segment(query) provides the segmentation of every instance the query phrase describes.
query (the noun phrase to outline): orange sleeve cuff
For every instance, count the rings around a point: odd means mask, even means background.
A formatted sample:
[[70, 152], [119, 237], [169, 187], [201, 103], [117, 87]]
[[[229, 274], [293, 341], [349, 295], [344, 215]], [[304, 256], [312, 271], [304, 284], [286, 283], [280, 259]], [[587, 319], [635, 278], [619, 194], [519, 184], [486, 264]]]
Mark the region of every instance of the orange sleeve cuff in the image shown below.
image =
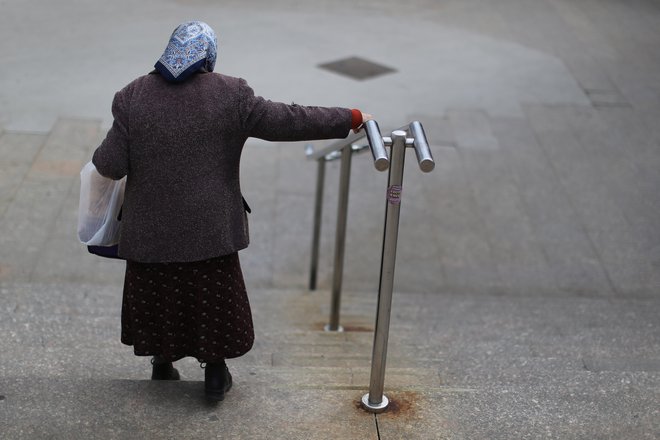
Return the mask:
[[361, 111], [356, 109], [351, 109], [352, 115], [351, 129], [357, 129], [363, 122], [362, 113]]

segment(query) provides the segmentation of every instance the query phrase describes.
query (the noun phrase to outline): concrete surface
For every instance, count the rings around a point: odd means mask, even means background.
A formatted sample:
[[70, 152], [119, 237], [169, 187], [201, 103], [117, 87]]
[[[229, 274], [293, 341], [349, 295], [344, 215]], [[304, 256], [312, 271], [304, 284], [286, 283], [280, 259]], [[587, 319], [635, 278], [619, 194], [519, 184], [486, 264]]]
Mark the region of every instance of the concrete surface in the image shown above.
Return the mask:
[[[478, 0], [364, 1], [211, 2], [206, 0], [74, 1], [0, 0], [0, 34], [4, 60], [0, 68], [0, 395], [0, 439], [95, 438], [515, 439], [660, 439], [660, 176], [660, 6], [656, 1]], [[209, 407], [201, 397], [203, 372], [192, 358], [177, 363], [184, 381], [169, 384], [151, 383], [148, 362], [118, 342], [123, 264], [90, 256], [75, 239], [79, 170], [106, 133], [112, 94], [135, 76], [149, 70], [176, 24], [190, 18], [202, 18], [217, 29], [222, 46], [217, 70], [247, 78], [257, 92], [273, 99], [309, 104], [356, 106], [375, 114], [385, 132], [417, 118], [425, 125], [436, 161], [435, 172], [423, 176], [410, 153], [406, 162], [391, 335], [385, 389], [394, 402], [388, 412], [374, 417], [356, 406], [368, 387], [387, 175], [374, 170], [367, 153], [353, 160], [342, 312], [343, 334], [322, 333], [328, 314], [338, 163], [328, 165], [318, 292], [306, 291], [316, 166], [304, 160], [303, 144], [270, 144], [250, 139], [242, 160], [242, 186], [251, 207], [252, 246], [241, 254], [258, 336], [253, 351], [229, 364], [236, 381], [225, 402]], [[397, 72], [358, 82], [317, 66], [354, 55], [394, 68]]]

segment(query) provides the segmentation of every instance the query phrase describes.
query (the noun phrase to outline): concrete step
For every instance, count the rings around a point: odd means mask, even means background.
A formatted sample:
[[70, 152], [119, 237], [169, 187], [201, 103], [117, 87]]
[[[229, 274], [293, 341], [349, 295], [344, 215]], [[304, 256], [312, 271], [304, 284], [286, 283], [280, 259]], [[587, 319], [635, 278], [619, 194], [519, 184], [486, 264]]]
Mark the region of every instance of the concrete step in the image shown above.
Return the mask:
[[308, 389], [303, 386], [292, 386], [273, 377], [268, 380], [261, 380], [258, 371], [244, 377], [237, 372], [233, 388], [221, 404], [206, 403], [201, 397], [203, 386], [198, 366], [197, 379], [172, 382], [95, 377], [86, 379], [66, 378], [1, 378], [0, 382], [5, 398], [0, 418], [3, 428], [3, 436], [13, 439], [31, 439], [44, 437], [45, 433], [53, 433], [59, 438], [80, 439], [99, 438], [201, 438], [208, 437], [246, 439], [275, 438], [299, 439], [310, 438], [318, 439], [355, 438], [374, 440], [378, 438], [373, 415], [357, 410], [356, 403], [362, 392], [345, 388]]
[[[69, 218], [72, 210], [65, 210], [66, 201], [75, 198], [77, 207], [77, 190], [76, 185], [79, 181], [79, 172], [87, 158], [90, 145], [97, 140], [100, 123], [95, 121], [67, 119], [59, 119], [45, 139], [42, 135], [17, 135], [7, 134], [2, 137], [2, 150], [11, 151], [7, 156], [5, 167], [13, 169], [12, 173], [3, 173], [2, 182], [13, 182], [13, 194], [0, 211], [3, 227], [11, 233], [2, 235], [2, 246], [0, 250], [0, 264], [13, 279], [28, 280], [43, 267], [49, 267], [51, 262], [47, 255], [50, 248], [75, 237], [75, 223], [59, 221], [63, 214]], [[54, 260], [65, 258], [61, 253]]]
[[[568, 106], [564, 107], [530, 106], [527, 112], [536, 137], [559, 183], [567, 197], [567, 201], [574, 218], [569, 223], [582, 228], [581, 240], [586, 242], [591, 256], [584, 262], [596, 266], [592, 272], [603, 274], [592, 278], [593, 287], [603, 292], [611, 292], [622, 295], [650, 292], [660, 283], [655, 267], [658, 260], [657, 247], [660, 239], [654, 226], [658, 217], [657, 204], [646, 200], [656, 200], [648, 188], [657, 186], [657, 174], [645, 173], [639, 162], [641, 155], [632, 153], [637, 149], [648, 149], [651, 141], [640, 125], [628, 126], [621, 121], [630, 118], [631, 109], [594, 109]], [[625, 131], [638, 133], [634, 137], [646, 140], [629, 147]], [[562, 231], [571, 231], [565, 227], [557, 228]], [[562, 223], [552, 221], [556, 226]], [[635, 160], [629, 156], [638, 156]]]
[[[515, 235], [507, 237], [510, 242], [518, 241], [520, 246], [527, 246], [531, 250], [526, 254], [535, 256], [517, 266], [529, 277], [535, 277], [538, 285], [566, 292], [580, 292], [592, 294], [611, 294], [611, 287], [593, 244], [584, 228], [583, 221], [576, 208], [569, 190], [563, 183], [555, 167], [559, 166], [544, 149], [544, 142], [552, 142], [533, 125], [545, 121], [545, 115], [532, 116], [532, 124], [523, 119], [509, 119], [499, 118], [492, 121], [494, 131], [501, 144], [504, 157], [510, 168], [511, 178], [517, 188], [523, 222], [514, 224], [519, 226], [512, 230]], [[511, 277], [516, 282], [522, 273]], [[566, 136], [566, 131], [558, 129], [562, 136]], [[559, 127], [553, 122], [551, 127]], [[557, 140], [563, 144], [567, 141]]]
[[[379, 428], [404, 429], [408, 436], [418, 431], [415, 422], [423, 420], [424, 433], [431, 427], [441, 430], [446, 420], [464, 421], [495, 409], [503, 415], [545, 400], [563, 415], [588, 420], [593, 408], [582, 400], [598, 402], [598, 394], [604, 389], [621, 399], [628, 395], [625, 406], [645, 417], [652, 417], [650, 390], [658, 387], [655, 372], [660, 366], [655, 360], [657, 333], [657, 300], [625, 298], [462, 295], [398, 293], [394, 297], [385, 387], [386, 395], [394, 400], [394, 411], [378, 417]], [[0, 350], [5, 354], [0, 365], [0, 389], [6, 410], [1, 417], [12, 417], [16, 438], [26, 438], [38, 426], [30, 423], [29, 413], [39, 414], [41, 427], [48, 420], [65, 432], [72, 424], [49, 419], [63, 411], [97, 424], [97, 429], [108, 430], [99, 401], [113, 400], [114, 416], [133, 424], [136, 418], [121, 412], [138, 405], [148, 427], [167, 425], [160, 413], [151, 412], [153, 398], [164, 412], [174, 400], [179, 411], [190, 412], [186, 418], [199, 416], [203, 373], [193, 358], [176, 362], [184, 381], [158, 384], [147, 381], [151, 369], [147, 359], [133, 356], [132, 350], [119, 342], [118, 295], [122, 285], [103, 285], [92, 292], [90, 285], [75, 289], [75, 284], [4, 283], [0, 286], [2, 313]], [[293, 411], [307, 430], [317, 422], [341, 434], [352, 424], [357, 431], [369, 416], [356, 409], [369, 384], [372, 332], [323, 333], [317, 326], [324, 318], [321, 312], [327, 295], [296, 290], [254, 289], [250, 292], [257, 338], [253, 350], [244, 357], [228, 361], [236, 384], [231, 393], [232, 404], [213, 414], [232, 432], [238, 425], [231, 417], [233, 405], [273, 411], [275, 401], [286, 402], [287, 420]], [[366, 292], [347, 292], [342, 304], [349, 310], [354, 302], [366, 314], [372, 297]], [[616, 414], [621, 408], [598, 405], [598, 413]], [[269, 427], [280, 435], [291, 433], [286, 426]], [[413, 424], [402, 427], [395, 417], [404, 417]], [[565, 397], [568, 388], [583, 397]], [[351, 329], [350, 317], [341, 322]], [[263, 428], [263, 422], [255, 419], [252, 423]], [[248, 411], [243, 423], [256, 413]], [[343, 416], [333, 423], [335, 413]], [[320, 433], [316, 438], [333, 438]]]
[[[253, 358], [259, 365], [309, 367], [313, 366], [343, 368], [350, 367], [368, 368], [370, 364], [375, 308], [375, 302], [364, 294], [347, 292], [343, 299], [345, 309], [351, 311], [342, 316], [342, 323], [347, 330], [343, 332], [326, 332], [322, 330], [325, 316], [321, 304], [327, 302], [325, 295], [311, 294], [304, 292], [256, 289], [250, 293], [257, 336]], [[5, 319], [0, 322], [0, 329], [6, 336], [4, 343], [16, 350], [20, 347], [68, 352], [72, 355], [79, 350], [92, 350], [97, 347], [114, 347], [113, 351], [131, 351], [118, 343], [121, 304], [121, 290], [119, 286], [100, 286], [65, 284], [14, 284], [2, 284], [0, 291]], [[393, 352], [401, 354], [402, 361], [394, 365], [400, 368], [409, 368], [415, 363], [408, 358], [414, 352], [431, 354], [429, 363], [433, 361], [433, 353], [438, 350], [431, 342], [415, 340], [420, 330], [401, 320], [419, 314], [418, 295], [397, 298], [392, 331], [405, 348], [392, 348]]]
[[25, 133], [10, 133], [0, 132], [0, 168], [1, 172], [0, 185], [0, 216], [4, 216], [9, 206], [15, 199], [17, 191], [24, 179], [26, 174], [29, 170], [34, 159], [45, 143], [47, 136], [43, 134]]
[[[186, 358], [176, 363], [182, 377], [182, 382], [156, 386], [148, 380], [150, 373], [148, 358], [133, 356], [132, 350], [119, 342], [119, 301], [121, 285], [87, 285], [72, 283], [15, 283], [0, 284], [0, 302], [3, 306], [0, 330], [5, 336], [0, 343], [0, 349], [5, 355], [0, 365], [0, 390], [8, 409], [4, 414], [13, 418], [10, 434], [16, 438], [28, 438], [35, 428], [20, 408], [30, 407], [40, 418], [40, 427], [57, 411], [44, 414], [42, 409], [59, 405], [87, 420], [89, 408], [95, 408], [95, 424], [104, 419], [98, 411], [99, 394], [114, 402], [114, 419], [139, 399], [157, 397], [165, 403], [176, 396], [180, 408], [195, 407], [202, 394], [203, 372], [194, 359]], [[325, 332], [321, 330], [323, 304], [328, 300], [326, 293], [272, 289], [253, 289], [250, 294], [255, 323], [256, 341], [252, 351], [240, 358], [228, 361], [235, 383], [231, 395], [234, 403], [244, 407], [256, 404], [269, 411], [260, 400], [286, 402], [288, 415], [299, 405], [299, 419], [306, 432], [314, 428], [314, 438], [335, 438], [338, 434], [350, 438], [372, 438], [374, 417], [358, 410], [359, 400], [369, 387], [373, 333], [371, 329], [354, 324], [372, 320], [375, 304], [372, 295], [361, 292], [347, 292], [343, 299], [344, 307], [352, 312], [344, 317], [345, 332]], [[425, 358], [421, 353], [436, 355], [440, 350], [426, 345], [412, 344], [414, 328], [396, 321], [392, 329], [407, 341], [405, 346], [393, 342], [390, 346], [390, 358], [387, 371], [387, 393], [397, 411], [410, 411], [406, 417], [423, 417], [436, 423], [438, 415], [431, 404], [422, 409], [426, 396], [435, 393], [464, 393], [441, 382], [438, 372], [439, 358]], [[419, 308], [418, 297], [404, 296], [397, 300], [399, 313], [410, 314]], [[218, 416], [228, 432], [240, 428], [231, 421], [231, 412], [223, 411]], [[58, 433], [66, 432], [71, 424], [49, 421], [49, 426], [58, 426]], [[271, 427], [279, 438], [289, 432], [286, 426]], [[157, 414], [147, 416], [149, 426], [163, 423]], [[105, 430], [110, 429], [102, 423], [95, 428]], [[331, 417], [333, 413], [341, 414], [340, 418]], [[65, 397], [75, 393], [75, 400]], [[172, 426], [181, 433], [182, 426]], [[252, 424], [263, 425], [256, 419]]]

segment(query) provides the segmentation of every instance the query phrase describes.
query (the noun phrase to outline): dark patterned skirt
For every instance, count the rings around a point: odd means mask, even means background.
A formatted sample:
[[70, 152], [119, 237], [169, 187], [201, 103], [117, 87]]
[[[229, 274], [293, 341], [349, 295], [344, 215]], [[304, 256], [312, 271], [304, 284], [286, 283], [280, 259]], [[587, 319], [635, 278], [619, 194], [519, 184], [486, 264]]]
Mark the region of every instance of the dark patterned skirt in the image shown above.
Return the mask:
[[188, 356], [195, 357], [201, 362], [214, 362], [243, 355], [251, 349], [254, 339], [254, 333], [250, 307], [237, 253], [194, 263], [140, 263], [127, 261], [123, 298], [121, 328], [121, 342], [134, 347], [135, 354], [140, 356], [159, 355], [170, 362]]

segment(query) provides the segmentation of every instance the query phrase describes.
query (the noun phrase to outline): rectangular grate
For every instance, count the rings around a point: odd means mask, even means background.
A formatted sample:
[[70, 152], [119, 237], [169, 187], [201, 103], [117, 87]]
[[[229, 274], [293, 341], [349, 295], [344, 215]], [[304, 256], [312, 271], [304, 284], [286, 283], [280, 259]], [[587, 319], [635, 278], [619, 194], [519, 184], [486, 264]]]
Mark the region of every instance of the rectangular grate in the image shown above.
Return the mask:
[[374, 78], [386, 74], [396, 72], [396, 70], [392, 68], [358, 57], [350, 57], [347, 58], [319, 65], [318, 67], [324, 69], [349, 77], [356, 80], [364, 80]]

